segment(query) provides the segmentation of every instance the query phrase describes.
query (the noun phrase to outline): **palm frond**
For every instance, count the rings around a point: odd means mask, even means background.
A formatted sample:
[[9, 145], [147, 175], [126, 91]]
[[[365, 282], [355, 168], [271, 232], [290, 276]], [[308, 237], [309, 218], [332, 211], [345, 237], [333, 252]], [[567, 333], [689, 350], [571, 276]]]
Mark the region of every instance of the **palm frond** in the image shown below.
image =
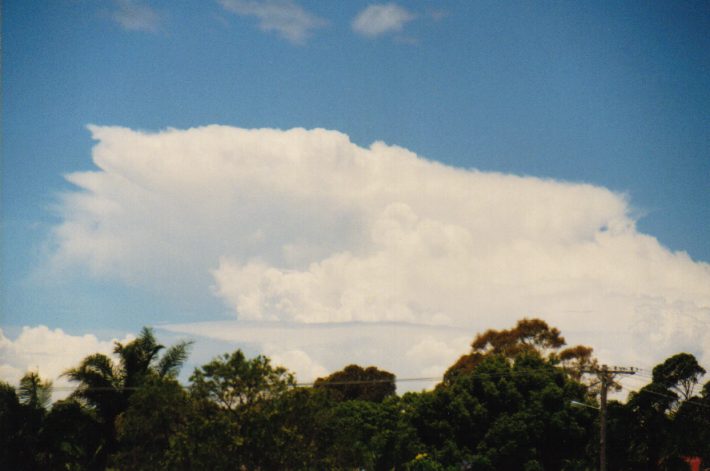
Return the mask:
[[111, 359], [105, 355], [98, 353], [85, 357], [78, 367], [67, 370], [61, 375], [68, 377], [70, 381], [80, 382], [79, 388], [106, 388], [115, 387], [118, 376], [113, 363]]
[[174, 377], [178, 375], [180, 370], [189, 354], [189, 350], [193, 342], [191, 341], [182, 341], [167, 349], [157, 365], [158, 373], [161, 377], [166, 376]]
[[151, 366], [164, 346], [159, 344], [154, 335], [153, 330], [149, 327], [144, 327], [138, 337], [125, 345], [117, 342], [114, 351], [119, 356], [121, 364], [121, 369], [123, 373], [125, 385], [130, 387], [135, 386], [140, 382], [142, 377], [151, 370]]
[[52, 382], [48, 380], [44, 381], [40, 378], [39, 374], [35, 372], [28, 372], [21, 378], [18, 393], [18, 397], [20, 401], [34, 408], [38, 408], [46, 409], [50, 402], [52, 391]]

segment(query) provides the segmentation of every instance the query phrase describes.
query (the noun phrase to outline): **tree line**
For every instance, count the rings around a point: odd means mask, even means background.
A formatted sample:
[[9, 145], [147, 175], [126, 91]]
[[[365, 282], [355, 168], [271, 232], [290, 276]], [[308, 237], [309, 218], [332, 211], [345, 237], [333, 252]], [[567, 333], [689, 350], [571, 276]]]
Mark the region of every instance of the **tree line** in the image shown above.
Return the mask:
[[[113, 358], [99, 353], [88, 356], [63, 374], [78, 385], [69, 398], [50, 404], [52, 384], [29, 371], [16, 387], [0, 381], [0, 469], [25, 470], [427, 470], [596, 470], [599, 451], [599, 386], [594, 373], [600, 369], [589, 346], [567, 346], [560, 332], [539, 319], [522, 319], [511, 329], [489, 330], [474, 337], [470, 351], [459, 358], [432, 390], [396, 395], [396, 375], [378, 368], [350, 365], [306, 387], [298, 386], [292, 373], [261, 355], [249, 359], [241, 350], [222, 355], [195, 369], [185, 387], [176, 378], [189, 352], [190, 342], [182, 342], [167, 348], [158, 343], [151, 328], [144, 328], [135, 340], [123, 344], [116, 341]], [[686, 470], [693, 456], [710, 467], [710, 382], [699, 384], [705, 372], [693, 355], [680, 352], [653, 368], [651, 383], [630, 395], [625, 402], [611, 401], [608, 406], [607, 458], [609, 470]]]

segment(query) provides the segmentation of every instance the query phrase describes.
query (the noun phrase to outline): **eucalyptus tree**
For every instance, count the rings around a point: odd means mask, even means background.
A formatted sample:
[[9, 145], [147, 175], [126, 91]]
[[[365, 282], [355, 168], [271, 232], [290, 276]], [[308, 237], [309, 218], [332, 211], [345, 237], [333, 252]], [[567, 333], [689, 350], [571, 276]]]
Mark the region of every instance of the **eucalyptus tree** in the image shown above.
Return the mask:
[[550, 326], [543, 320], [536, 318], [522, 318], [512, 328], [499, 330], [489, 329], [475, 337], [471, 344], [470, 352], [461, 356], [444, 374], [444, 383], [448, 384], [453, 382], [458, 376], [470, 373], [486, 358], [497, 355], [505, 358], [512, 363], [520, 354], [528, 354], [538, 356], [558, 366], [575, 381], [580, 381], [585, 374], [594, 370], [597, 366], [597, 362], [593, 355], [593, 349], [587, 346], [579, 345], [565, 348], [566, 342], [559, 329]]
[[431, 393], [423, 393], [412, 415], [412, 420], [423, 446], [417, 453], [426, 455], [427, 459], [448, 466], [477, 469], [585, 469], [589, 464], [584, 450], [592, 434], [593, 414], [589, 411], [572, 409], [569, 402], [584, 400], [589, 388], [579, 381], [581, 375], [570, 371], [592, 363], [591, 348], [581, 346], [564, 349], [565, 341], [559, 330], [538, 319], [524, 319], [508, 330], [489, 330], [475, 337], [471, 350], [448, 369], [441, 384]]
[[670, 357], [652, 369], [652, 382], [631, 394], [625, 406], [628, 423], [625, 439], [627, 446], [623, 456], [628, 462], [628, 467], [634, 469], [671, 469], [675, 466], [685, 466], [680, 460], [682, 455], [701, 456], [708, 453], [707, 441], [710, 437], [706, 429], [710, 424], [710, 405], [704, 396], [705, 389], [700, 397], [694, 396], [694, 391], [705, 371], [692, 354], [680, 353]]

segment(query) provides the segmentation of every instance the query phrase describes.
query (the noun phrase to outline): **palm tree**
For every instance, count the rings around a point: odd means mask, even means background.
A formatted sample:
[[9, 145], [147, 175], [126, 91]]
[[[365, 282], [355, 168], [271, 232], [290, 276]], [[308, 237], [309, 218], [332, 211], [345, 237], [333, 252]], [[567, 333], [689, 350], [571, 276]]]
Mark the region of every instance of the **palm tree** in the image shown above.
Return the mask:
[[70, 369], [63, 374], [71, 380], [80, 384], [71, 396], [83, 400], [89, 405], [96, 408], [99, 413], [105, 417], [116, 416], [112, 412], [117, 408], [119, 414], [125, 407], [125, 402], [132, 393], [137, 388], [151, 375], [159, 377], [176, 377], [188, 355], [192, 342], [182, 341], [168, 348], [162, 356], [158, 357], [159, 352], [166, 347], [157, 343], [152, 328], [144, 327], [137, 339], [125, 344], [116, 341], [114, 351], [119, 359], [118, 365], [106, 355], [99, 353], [87, 356], [78, 367]]
[[18, 393], [18, 397], [21, 403], [26, 404], [32, 408], [46, 410], [51, 400], [52, 388], [52, 382], [48, 380], [43, 381], [37, 372], [28, 372], [21, 378]]
[[105, 444], [97, 458], [102, 464], [115, 447], [115, 419], [127, 409], [130, 395], [151, 377], [175, 378], [187, 357], [192, 342], [182, 341], [166, 349], [163, 355], [159, 357], [159, 353], [166, 347], [158, 343], [151, 328], [145, 326], [136, 339], [125, 344], [115, 342], [114, 352], [118, 357], [118, 363], [103, 354], [98, 353], [87, 356], [77, 367], [67, 370], [63, 375], [80, 384], [70, 396], [84, 403], [96, 411], [97, 417], [104, 427]]

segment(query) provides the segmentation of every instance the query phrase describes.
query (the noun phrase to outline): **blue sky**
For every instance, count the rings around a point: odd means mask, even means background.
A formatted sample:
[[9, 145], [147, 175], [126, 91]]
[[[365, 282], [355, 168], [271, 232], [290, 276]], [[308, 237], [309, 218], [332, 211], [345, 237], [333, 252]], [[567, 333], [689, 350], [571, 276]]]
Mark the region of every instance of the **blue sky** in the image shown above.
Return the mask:
[[[360, 150], [377, 141], [409, 150], [422, 158], [459, 169], [477, 169], [487, 175], [536, 177], [563, 187], [567, 181], [609, 191], [626, 204], [621, 211], [635, 224], [634, 235], [650, 236], [660, 244], [655, 250], [676, 260], [683, 251], [690, 257], [677, 272], [703, 284], [710, 260], [710, 7], [707, 2], [439, 2], [417, 1], [404, 3], [273, 1], [178, 2], [126, 0], [4, 1], [2, 20], [3, 141], [2, 146], [2, 326], [11, 338], [24, 326], [44, 325], [76, 335], [121, 336], [146, 324], [176, 325], [250, 317], [219, 274], [232, 274], [242, 280], [256, 257], [274, 269], [304, 269], [257, 251], [234, 251], [182, 268], [204, 270], [169, 280], [135, 276], [136, 266], [94, 271], [82, 260], [68, 268], [47, 267], [69, 244], [55, 233], [73, 219], [71, 205], [60, 195], [79, 191], [64, 175], [74, 172], [97, 170], [91, 151], [98, 140], [122, 148], [123, 140], [106, 131], [94, 140], [86, 125], [115, 126], [154, 134], [169, 127], [181, 130], [213, 124], [242, 128], [322, 128], [343, 133]], [[708, 289], [699, 289], [687, 298], [667, 300], [667, 306], [708, 326]], [[300, 321], [299, 315], [265, 314], [263, 309], [252, 312], [250, 320]], [[367, 249], [359, 242], [307, 260], [326, 264], [329, 255]], [[422, 322], [415, 311], [421, 300], [400, 302], [416, 314], [387, 320]], [[156, 257], [148, 272], [175, 269], [171, 262]], [[380, 321], [356, 314], [317, 320]], [[470, 327], [484, 324], [449, 316], [448, 324]], [[401, 200], [423, 219], [426, 211], [402, 195]], [[508, 310], [501, 327], [528, 313]], [[199, 142], [222, 139], [209, 133], [189, 136]], [[321, 138], [337, 148], [351, 149], [330, 135]], [[254, 349], [281, 354], [265, 340]], [[260, 207], [271, 214], [281, 214], [277, 203]], [[334, 232], [348, 237], [353, 233], [338, 225]], [[119, 159], [138, 150], [127, 144]], [[272, 144], [268, 135], [255, 152]], [[649, 253], [634, 245], [641, 259]], [[334, 169], [323, 178], [340, 178]], [[316, 237], [308, 243], [326, 243]]]

